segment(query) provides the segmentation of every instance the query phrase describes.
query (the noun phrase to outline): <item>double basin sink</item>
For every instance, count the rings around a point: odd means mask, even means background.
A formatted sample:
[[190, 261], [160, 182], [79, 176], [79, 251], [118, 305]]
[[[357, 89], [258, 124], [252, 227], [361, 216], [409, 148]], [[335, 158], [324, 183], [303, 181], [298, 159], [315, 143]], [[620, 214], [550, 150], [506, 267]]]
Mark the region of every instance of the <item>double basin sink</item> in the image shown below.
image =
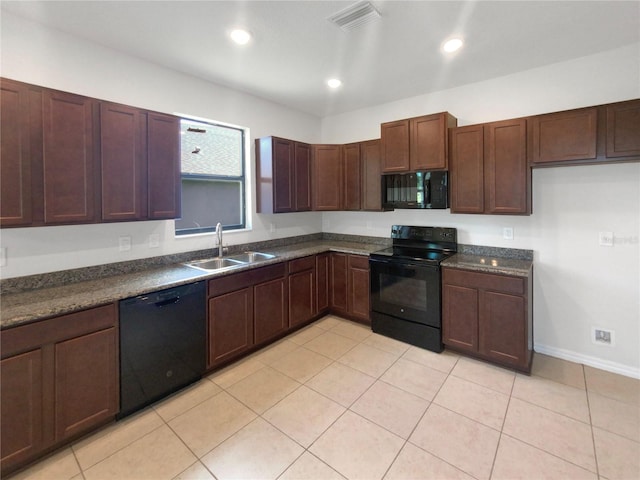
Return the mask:
[[226, 257], [219, 257], [189, 262], [184, 264], [189, 267], [208, 272], [214, 272], [236, 268], [243, 266], [257, 263], [263, 261], [275, 258], [276, 255], [258, 252], [246, 252], [239, 254]]

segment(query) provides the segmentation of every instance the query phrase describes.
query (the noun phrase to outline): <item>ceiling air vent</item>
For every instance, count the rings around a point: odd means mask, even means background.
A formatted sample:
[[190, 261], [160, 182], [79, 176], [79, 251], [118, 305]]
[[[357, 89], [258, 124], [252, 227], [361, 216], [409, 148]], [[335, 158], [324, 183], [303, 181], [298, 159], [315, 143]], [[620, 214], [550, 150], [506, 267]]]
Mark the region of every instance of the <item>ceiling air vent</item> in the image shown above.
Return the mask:
[[344, 31], [348, 31], [360, 26], [371, 22], [381, 17], [380, 14], [371, 3], [367, 1], [363, 1], [355, 4], [345, 9], [330, 17], [328, 20], [335, 24]]

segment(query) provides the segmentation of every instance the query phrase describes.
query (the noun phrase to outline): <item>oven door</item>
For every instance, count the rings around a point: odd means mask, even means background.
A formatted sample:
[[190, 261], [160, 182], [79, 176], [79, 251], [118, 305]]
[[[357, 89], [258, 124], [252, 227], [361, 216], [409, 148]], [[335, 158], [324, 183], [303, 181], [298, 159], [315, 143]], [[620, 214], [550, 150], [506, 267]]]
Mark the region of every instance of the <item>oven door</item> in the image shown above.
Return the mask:
[[370, 257], [370, 277], [371, 311], [380, 313], [422, 324], [437, 328], [441, 327], [441, 311], [440, 300], [441, 292], [440, 269], [439, 265], [433, 265], [414, 261], [390, 258]]

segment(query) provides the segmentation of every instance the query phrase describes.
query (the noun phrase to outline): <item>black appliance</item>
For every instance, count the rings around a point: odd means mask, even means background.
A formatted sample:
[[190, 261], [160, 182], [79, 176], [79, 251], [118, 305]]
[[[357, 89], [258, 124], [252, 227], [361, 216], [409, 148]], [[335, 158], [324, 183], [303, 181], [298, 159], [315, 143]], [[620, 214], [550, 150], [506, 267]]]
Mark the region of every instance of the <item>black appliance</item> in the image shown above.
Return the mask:
[[117, 418], [124, 417], [201, 378], [205, 370], [206, 354], [206, 311], [205, 282], [202, 281], [131, 298], [120, 301], [120, 411]]
[[392, 247], [370, 253], [370, 281], [372, 330], [377, 333], [437, 352], [443, 350], [441, 328], [441, 281], [440, 262], [457, 252], [457, 229], [451, 228], [393, 225], [391, 231]]
[[401, 209], [448, 209], [448, 171], [417, 171], [417, 172], [394, 174], [386, 174], [382, 176], [382, 198], [383, 208], [387, 210], [396, 208]]

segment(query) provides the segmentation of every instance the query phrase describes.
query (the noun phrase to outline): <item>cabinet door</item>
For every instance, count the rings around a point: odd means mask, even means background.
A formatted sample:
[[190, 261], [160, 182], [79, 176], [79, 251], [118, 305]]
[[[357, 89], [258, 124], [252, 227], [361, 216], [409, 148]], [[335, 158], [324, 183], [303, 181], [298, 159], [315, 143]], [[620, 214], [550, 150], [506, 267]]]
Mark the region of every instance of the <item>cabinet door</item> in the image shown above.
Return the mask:
[[341, 145], [313, 145], [312, 150], [313, 176], [313, 210], [321, 211], [334, 210], [340, 210], [342, 206], [342, 170], [341, 149]]
[[402, 120], [391, 122], [381, 124], [382, 170], [385, 173], [401, 172], [408, 171], [410, 167], [409, 120]]
[[288, 279], [289, 287], [289, 325], [293, 327], [309, 320], [314, 317], [316, 310], [316, 297], [315, 280], [316, 273], [315, 268], [290, 274]]
[[443, 170], [447, 168], [447, 120], [445, 112], [440, 114], [429, 115], [410, 119], [410, 170]]
[[321, 253], [316, 256], [316, 283], [317, 287], [316, 302], [317, 313], [321, 313], [327, 311], [330, 306], [330, 261], [331, 253]]
[[330, 273], [331, 277], [330, 286], [330, 295], [331, 309], [339, 313], [348, 314], [348, 255], [343, 253], [338, 253], [332, 252], [330, 259]]
[[117, 345], [118, 341], [115, 327], [107, 329], [55, 344], [55, 435], [56, 441], [64, 440], [77, 435], [114, 417], [118, 409], [118, 385], [117, 378], [118, 360]]
[[526, 119], [516, 119], [502, 122], [489, 123], [484, 126], [484, 170], [485, 192], [485, 213], [496, 214], [523, 214], [530, 213], [530, 176], [526, 156]]
[[555, 113], [533, 117], [532, 122], [532, 164], [544, 164], [568, 162], [582, 160], [592, 160], [596, 158], [597, 120], [597, 107]]
[[478, 309], [479, 293], [477, 289], [447, 284], [443, 284], [443, 308], [442, 315], [443, 343], [450, 346], [472, 352], [478, 352], [479, 340], [478, 325], [479, 313]]
[[381, 167], [380, 140], [374, 140], [361, 143], [362, 177], [362, 210], [379, 211], [382, 209], [381, 195], [382, 188], [381, 183]]
[[311, 146], [303, 143], [295, 142], [295, 153], [294, 157], [295, 161], [294, 169], [295, 173], [295, 206], [294, 211], [310, 211], [312, 207], [311, 164]]
[[354, 317], [356, 317], [366, 323], [370, 323], [370, 303], [369, 272], [368, 257], [350, 255], [348, 261], [349, 266], [348, 273], [348, 312]]
[[43, 367], [42, 350], [38, 349], [4, 359], [0, 363], [0, 382], [2, 397], [0, 404], [1, 414], [1, 466], [3, 471], [32, 457], [44, 447], [43, 430], [43, 378], [42, 373]]
[[622, 102], [606, 106], [606, 117], [607, 121], [606, 130], [607, 134], [606, 147], [606, 158], [640, 157], [640, 99], [627, 102]]
[[231, 359], [250, 347], [253, 343], [253, 287], [249, 287], [209, 299], [208, 330], [209, 347], [208, 360], [208, 368]]
[[108, 103], [100, 103], [100, 157], [102, 192], [102, 220], [111, 221], [137, 220], [146, 217], [146, 199], [147, 193], [146, 160], [144, 150], [144, 134], [146, 130], [146, 118], [140, 110], [127, 106]]
[[284, 139], [274, 137], [272, 146], [273, 150], [273, 191], [274, 213], [282, 213], [294, 211], [294, 188], [293, 184], [294, 174], [294, 142]]
[[155, 113], [147, 113], [147, 154], [148, 184], [148, 219], [171, 219], [180, 217], [181, 185], [180, 162], [180, 123], [179, 118]]
[[362, 177], [360, 147], [359, 143], [343, 145], [344, 179], [344, 210], [361, 210], [361, 181]]
[[0, 160], [0, 226], [25, 226], [32, 223], [32, 200], [30, 136], [29, 109], [29, 93], [28, 86], [20, 83], [2, 79], [0, 97], [0, 143], [1, 147]]
[[267, 282], [254, 286], [254, 322], [255, 344], [259, 344], [276, 336], [288, 328], [289, 324], [288, 317], [288, 298], [287, 281], [285, 277]]
[[44, 141], [43, 157], [44, 181], [44, 220], [46, 224], [79, 223], [92, 223], [95, 219], [96, 202], [95, 189], [94, 114], [95, 101], [89, 98], [66, 93], [47, 90], [43, 97], [43, 119]]
[[483, 140], [483, 125], [472, 126], [455, 128], [450, 131], [450, 138], [451, 142], [450, 149], [451, 155], [450, 166], [451, 180], [450, 178], [451, 213], [484, 213], [484, 163]]
[[479, 352], [499, 362], [526, 368], [528, 364], [528, 356], [526, 318], [526, 302], [524, 297], [489, 291], [481, 291], [479, 318]]

